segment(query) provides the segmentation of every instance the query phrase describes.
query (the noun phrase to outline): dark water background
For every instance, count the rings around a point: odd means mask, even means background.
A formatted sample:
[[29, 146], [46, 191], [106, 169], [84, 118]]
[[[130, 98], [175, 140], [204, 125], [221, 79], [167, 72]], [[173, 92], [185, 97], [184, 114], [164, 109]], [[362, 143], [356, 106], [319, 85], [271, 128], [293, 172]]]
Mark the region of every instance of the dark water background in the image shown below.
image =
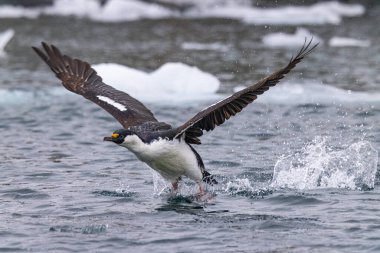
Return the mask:
[[[33, 53], [29, 46], [38, 45], [43, 40], [58, 45], [64, 52], [92, 63], [115, 62], [146, 71], [153, 71], [166, 62], [181, 62], [195, 66], [214, 75], [222, 82], [219, 92], [222, 96], [230, 94], [235, 86], [250, 84], [287, 62], [296, 49], [267, 48], [261, 41], [262, 35], [274, 32], [295, 32], [296, 26], [280, 26], [248, 25], [238, 21], [223, 19], [178, 19], [142, 20], [131, 22], [105, 23], [70, 17], [45, 16], [35, 19], [1, 19], [0, 30], [15, 29], [15, 35], [6, 48], [7, 55], [0, 60], [0, 111], [1, 144], [0, 149], [0, 251], [17, 252], [212, 252], [380, 252], [380, 198], [378, 173], [372, 189], [349, 189], [335, 184], [328, 187], [308, 187], [304, 190], [271, 186], [274, 168], [281, 155], [292, 155], [300, 151], [318, 136], [326, 138], [328, 144], [318, 143], [331, 151], [344, 150], [351, 144], [365, 140], [377, 151], [380, 147], [380, 100], [375, 100], [380, 91], [380, 32], [378, 28], [380, 5], [370, 5], [363, 16], [344, 19], [340, 25], [302, 25], [326, 41], [333, 36], [342, 36], [369, 39], [372, 46], [363, 48], [349, 47], [333, 48], [324, 43], [287, 77], [287, 83], [325, 83], [331, 86], [361, 92], [371, 100], [323, 103], [331, 94], [327, 91], [318, 97], [321, 102], [299, 103], [293, 96], [285, 103], [269, 99], [253, 104], [236, 117], [202, 138], [203, 144], [197, 148], [204, 160], [207, 169], [220, 181], [220, 185], [207, 189], [213, 197], [206, 201], [198, 201], [192, 194], [195, 186], [186, 181], [180, 196], [173, 196], [167, 191], [159, 195], [154, 189], [154, 178], [150, 170], [125, 149], [102, 142], [102, 138], [120, 126], [102, 110], [84, 99], [58, 88], [59, 83], [45, 65]], [[182, 104], [147, 103], [159, 119], [177, 125], [183, 122], [214, 100]], [[190, 41], [205, 43], [217, 42], [230, 45], [229, 52], [186, 50], [181, 48], [182, 43]]]

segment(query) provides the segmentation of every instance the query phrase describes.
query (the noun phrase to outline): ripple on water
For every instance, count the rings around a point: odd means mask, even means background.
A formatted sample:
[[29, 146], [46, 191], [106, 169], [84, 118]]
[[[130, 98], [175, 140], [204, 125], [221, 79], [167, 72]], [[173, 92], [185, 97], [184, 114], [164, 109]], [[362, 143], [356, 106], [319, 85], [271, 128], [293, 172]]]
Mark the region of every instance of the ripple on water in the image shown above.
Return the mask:
[[254, 182], [266, 182], [264, 183], [270, 182], [273, 176], [273, 173], [270, 171], [271, 169], [252, 167], [243, 167], [244, 171], [243, 171], [236, 176], [239, 178], [245, 178], [249, 179]]
[[309, 229], [319, 227], [319, 220], [315, 218], [303, 217], [290, 217], [278, 215], [266, 214], [236, 214], [227, 212], [225, 213], [219, 213], [215, 214], [203, 213], [195, 218], [191, 220], [187, 221], [187, 223], [193, 223], [204, 224], [207, 226], [210, 222], [220, 228], [228, 226], [226, 227], [237, 229], [249, 229], [249, 231], [268, 230], [288, 230]]
[[241, 165], [240, 163], [232, 161], [218, 160], [213, 160], [208, 163], [211, 165], [213, 165], [223, 167], [237, 167]]
[[92, 193], [98, 195], [110, 197], [128, 198], [131, 198], [135, 196], [136, 194], [136, 192], [132, 192], [127, 190], [122, 189], [124, 190], [116, 190], [112, 191], [106, 190], [93, 191]]
[[[53, 180], [57, 180], [58, 176], [58, 174], [51, 172], [41, 172], [39, 173], [34, 173], [25, 175], [25, 179], [29, 181], [40, 181]], [[56, 177], [55, 179], [53, 178]]]
[[62, 159], [68, 158], [73, 156], [71, 156], [71, 155], [59, 152], [55, 152], [51, 154], [50, 154], [48, 158], [48, 160], [49, 160], [55, 163], [60, 163]]
[[200, 205], [196, 204], [190, 204], [190, 203], [186, 205], [184, 204], [167, 204], [157, 208], [154, 210], [161, 212], [173, 211], [180, 214], [191, 214], [195, 215], [201, 212], [204, 212], [204, 207]]
[[24, 248], [12, 247], [0, 247], [0, 252], [24, 252], [28, 251], [28, 250]]
[[246, 136], [255, 138], [256, 139], [262, 141], [271, 139], [277, 136], [277, 134], [272, 133], [260, 132], [258, 133], [252, 133], [246, 134]]
[[48, 194], [37, 191], [27, 188], [23, 188], [21, 189], [17, 189], [2, 191], [2, 197], [6, 197], [14, 199], [45, 199], [50, 197]]
[[107, 233], [106, 232], [108, 228], [108, 225], [104, 224], [92, 224], [90, 225], [86, 225], [83, 227], [76, 227], [68, 225], [59, 225], [50, 227], [49, 230], [51, 232], [72, 233], [93, 234]]
[[256, 188], [252, 185], [250, 180], [247, 178], [238, 178], [227, 182], [224, 191], [233, 196], [241, 196], [255, 199], [256, 198], [262, 198], [265, 196], [271, 195], [273, 192], [273, 190], [268, 188]]
[[325, 203], [325, 202], [315, 197], [305, 194], [291, 194], [287, 195], [283, 194], [278, 194], [267, 199], [269, 200], [267, 201], [274, 202], [277, 204], [292, 206], [295, 205], [319, 205]]

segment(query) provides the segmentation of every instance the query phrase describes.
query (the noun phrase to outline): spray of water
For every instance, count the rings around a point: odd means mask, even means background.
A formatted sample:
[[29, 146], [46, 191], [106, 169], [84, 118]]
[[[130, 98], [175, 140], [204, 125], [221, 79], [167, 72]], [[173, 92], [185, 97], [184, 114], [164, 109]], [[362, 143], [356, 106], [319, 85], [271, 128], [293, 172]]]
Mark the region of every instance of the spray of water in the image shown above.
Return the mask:
[[374, 188], [378, 159], [378, 153], [368, 141], [360, 141], [352, 144], [346, 148], [338, 151], [332, 149], [328, 144], [326, 138], [320, 137], [316, 137], [312, 142], [308, 144], [298, 153], [286, 156], [281, 156], [276, 163], [271, 186], [275, 188], [311, 189], [320, 188], [340, 188], [357, 189], [361, 190]]

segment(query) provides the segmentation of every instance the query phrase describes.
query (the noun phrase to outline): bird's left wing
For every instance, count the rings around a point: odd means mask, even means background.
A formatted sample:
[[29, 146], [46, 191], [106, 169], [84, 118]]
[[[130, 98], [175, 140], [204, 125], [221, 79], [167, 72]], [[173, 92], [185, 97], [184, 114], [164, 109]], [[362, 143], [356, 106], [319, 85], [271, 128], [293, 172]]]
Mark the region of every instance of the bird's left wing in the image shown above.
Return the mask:
[[140, 125], [146, 122], [157, 122], [157, 121], [152, 112], [139, 101], [128, 94], [118, 90], [102, 82], [102, 79], [93, 68], [91, 68], [90, 64], [81, 60], [72, 58], [63, 54], [54, 46], [42, 42], [43, 50], [32, 46], [34, 50], [51, 69], [55, 74], [57, 78], [61, 80], [64, 87], [70, 91], [79, 94], [97, 104], [119, 121], [124, 128]]
[[238, 113], [249, 104], [255, 100], [257, 96], [262, 94], [271, 87], [274, 86], [308, 54], [319, 44], [311, 45], [312, 39], [307, 43], [305, 39], [305, 43], [296, 56], [290, 60], [287, 66], [272, 74], [264, 78], [255, 84], [248, 87], [212, 105], [201, 111], [181, 126], [176, 129], [176, 133], [174, 138], [179, 138], [184, 135], [186, 143], [199, 144], [201, 143], [198, 137], [202, 136], [204, 131], [209, 131], [222, 124], [232, 116], [236, 115]]

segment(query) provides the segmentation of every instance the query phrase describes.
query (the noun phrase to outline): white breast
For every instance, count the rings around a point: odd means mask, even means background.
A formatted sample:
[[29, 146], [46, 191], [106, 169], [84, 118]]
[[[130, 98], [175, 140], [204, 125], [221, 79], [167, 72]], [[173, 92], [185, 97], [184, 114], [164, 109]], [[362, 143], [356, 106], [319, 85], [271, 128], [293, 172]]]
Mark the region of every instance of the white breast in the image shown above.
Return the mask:
[[183, 139], [182, 141], [176, 140], [170, 141], [166, 139], [160, 139], [149, 144], [142, 142], [140, 138], [135, 135], [131, 135], [126, 137], [124, 141], [121, 145], [127, 148], [136, 155], [139, 159], [147, 164], [168, 180], [174, 182], [181, 176], [186, 176], [198, 182], [202, 181], [202, 174], [195, 155], [188, 145]]

